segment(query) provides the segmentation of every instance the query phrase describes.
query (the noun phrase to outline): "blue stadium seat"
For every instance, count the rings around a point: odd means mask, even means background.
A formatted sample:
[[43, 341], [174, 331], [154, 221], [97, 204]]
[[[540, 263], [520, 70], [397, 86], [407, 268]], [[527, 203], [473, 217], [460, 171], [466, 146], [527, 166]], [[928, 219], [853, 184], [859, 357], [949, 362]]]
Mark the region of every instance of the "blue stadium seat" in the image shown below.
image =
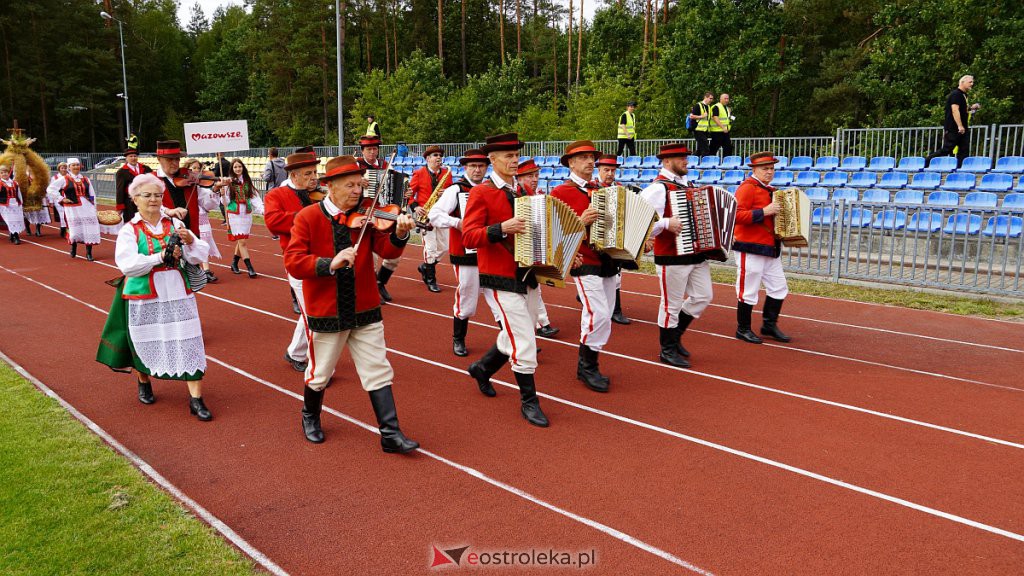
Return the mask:
[[980, 191], [997, 192], [1002, 192], [1009, 191], [1013, 184], [1013, 175], [1002, 173], [991, 173], [983, 176], [981, 181], [978, 185], [976, 189]]
[[799, 187], [809, 187], [816, 186], [819, 182], [821, 178], [821, 173], [814, 171], [805, 171], [803, 172], [797, 172], [794, 177], [793, 184]]
[[941, 182], [941, 177], [939, 173], [933, 172], [923, 172], [914, 174], [907, 188], [925, 190], [933, 190], [938, 188]]
[[645, 183], [649, 183], [653, 181], [657, 177], [659, 173], [659, 169], [653, 168], [647, 168], [640, 171], [639, 179]]
[[876, 215], [871, 225], [873, 229], [892, 230], [901, 230], [906, 226], [907, 218], [907, 213], [902, 210], [883, 210]]
[[862, 156], [846, 156], [842, 161], [838, 168], [839, 171], [856, 172], [863, 170], [867, 164], [866, 158]]
[[661, 167], [661, 161], [655, 156], [647, 156], [643, 158], [641, 165], [641, 169], [647, 169], [654, 168], [656, 169]]
[[553, 178], [554, 174], [554, 168], [549, 166], [545, 166], [539, 170], [538, 175], [539, 179], [549, 179]]
[[744, 172], [741, 170], [728, 170], [723, 173], [722, 177], [718, 182], [720, 185], [739, 184], [744, 180]]
[[988, 171], [992, 168], [992, 162], [990, 158], [982, 156], [973, 156], [965, 158], [965, 159], [961, 167], [956, 171], [960, 172], [979, 173], [984, 173]]
[[795, 171], [804, 171], [812, 169], [814, 162], [813, 158], [809, 156], [794, 156], [789, 163], [789, 169]]
[[821, 187], [813, 187], [811, 188], [807, 188], [805, 191], [810, 201], [819, 201], [819, 202], [828, 200], [828, 189]]
[[894, 171], [901, 172], [905, 172], [909, 173], [922, 171], [925, 167], [925, 160], [923, 157], [915, 156], [902, 157], [898, 164], [894, 169]]
[[835, 188], [847, 186], [848, 180], [848, 174], [844, 172], [836, 172], [825, 172], [820, 183], [823, 187]]
[[839, 165], [839, 158], [836, 156], [822, 156], [818, 158], [813, 167], [815, 170], [824, 171], [829, 171], [837, 169]]
[[793, 181], [793, 173], [788, 171], [776, 171], [772, 180], [771, 185], [775, 187], [779, 187], [790, 186]]
[[909, 177], [907, 173], [899, 172], [890, 172], [883, 174], [877, 186], [889, 189], [898, 189], [906, 187], [909, 182]]
[[863, 192], [862, 200], [863, 202], [882, 203], [888, 203], [890, 200], [890, 193], [887, 189], [868, 189]]
[[962, 173], [954, 173], [947, 176], [946, 181], [941, 185], [941, 189], [946, 190], [961, 191], [965, 191], [973, 189], [976, 183], [976, 177], [974, 174]]
[[711, 169], [719, 167], [719, 156], [705, 156], [701, 158], [698, 168], [702, 169]]
[[877, 156], [872, 158], [865, 170], [871, 172], [888, 172], [893, 170], [896, 164], [894, 156]]
[[[636, 168], [630, 168], [628, 169], [623, 169], [621, 172], [621, 180], [627, 182], [632, 182], [640, 180], [640, 170]], [[565, 177], [568, 178], [568, 175]]]
[[547, 193], [549, 189], [549, 181], [545, 179], [542, 179], [538, 181], [537, 187], [539, 192]]
[[633, 168], [639, 168], [642, 163], [642, 157], [638, 156], [627, 156], [620, 166], [624, 169]]
[[952, 172], [956, 170], [956, 158], [949, 156], [941, 156], [933, 158], [924, 170], [926, 172]]
[[704, 170], [701, 175], [697, 182], [704, 184], [713, 184], [718, 182], [721, 178], [723, 174], [721, 170], [713, 169]]
[[982, 225], [982, 216], [974, 214], [954, 214], [949, 216], [942, 231], [947, 234], [968, 235], [976, 235], [980, 233]]
[[1024, 177], [1019, 177], [1018, 180], [1017, 185], [1012, 189], [1015, 191], [1020, 192], [1024, 192]]
[[569, 178], [570, 170], [566, 167], [559, 167], [555, 169], [552, 179], [557, 180], [565, 180]]
[[928, 194], [926, 202], [929, 206], [952, 207], [958, 206], [960, 202], [960, 195], [954, 192], [944, 191], [936, 191]]
[[872, 223], [873, 217], [872, 209], [856, 207], [850, 210], [846, 215], [844, 219], [845, 222], [852, 227], [858, 227], [862, 228], [868, 226]]
[[736, 190], [738, 189], [738, 185], [731, 185], [726, 187], [727, 191], [731, 194], [735, 195]]
[[462, 166], [451, 167], [452, 173], [452, 177], [457, 178], [461, 177], [465, 174], [465, 170]]
[[775, 166], [776, 170], [789, 170], [789, 158], [786, 156], [774, 156], [778, 162]]
[[838, 217], [839, 215], [837, 209], [830, 206], [825, 206], [816, 208], [812, 211], [811, 220], [812, 225], [831, 226]]
[[445, 156], [442, 160], [442, 164], [449, 166], [455, 165], [457, 162], [457, 157], [453, 156]]
[[1003, 196], [1002, 208], [1007, 210], [1024, 211], [1024, 193], [1010, 193]]
[[907, 231], [928, 232], [935, 233], [942, 229], [942, 215], [936, 212], [915, 212], [911, 217], [906, 227]]
[[690, 155], [687, 157], [688, 161], [688, 166], [691, 168], [697, 168], [700, 163], [700, 157], [695, 155]]
[[877, 183], [877, 174], [873, 172], [860, 172], [852, 174], [849, 184], [851, 187], [858, 188], [873, 188]]
[[738, 169], [742, 168], [743, 162], [741, 157], [736, 155], [724, 157], [719, 165], [719, 169], [728, 170]]
[[994, 172], [1017, 174], [1024, 174], [1024, 156], [1006, 156], [997, 159], [995, 166], [992, 170]]
[[924, 201], [923, 192], [915, 190], [900, 190], [902, 191], [897, 191], [893, 199], [893, 203], [898, 204], [913, 204], [918, 205], [923, 204]]
[[994, 236], [1000, 238], [1020, 238], [1024, 227], [1024, 219], [1015, 216], [1000, 215], [988, 218], [982, 234], [990, 237]]
[[998, 201], [998, 195], [990, 192], [972, 192], [965, 195], [963, 204], [965, 207], [978, 208], [996, 208]]
[[[554, 167], [560, 166], [560, 156], [546, 156], [546, 165]], [[619, 164], [623, 163], [621, 157], [619, 157]]]
[[833, 190], [832, 199], [836, 201], [843, 200], [847, 202], [856, 202], [859, 198], [859, 194], [857, 190], [849, 188], [840, 188]]

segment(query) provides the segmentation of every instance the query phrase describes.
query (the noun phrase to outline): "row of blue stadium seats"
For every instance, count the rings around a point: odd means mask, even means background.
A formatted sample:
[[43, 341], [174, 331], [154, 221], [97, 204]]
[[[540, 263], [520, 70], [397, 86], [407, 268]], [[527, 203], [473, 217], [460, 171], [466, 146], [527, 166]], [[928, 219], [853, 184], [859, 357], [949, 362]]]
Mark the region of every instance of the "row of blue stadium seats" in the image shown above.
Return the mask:
[[[904, 188], [924, 190], [940, 189], [958, 191], [977, 190], [981, 191], [1004, 192], [1014, 188], [1014, 175], [1005, 173], [992, 173], [983, 175], [979, 182], [976, 174], [962, 173], [953, 173], [943, 179], [940, 173], [925, 172], [912, 174], [893, 172], [878, 174], [867, 172], [856, 173], [807, 171], [799, 172], [780, 170], [775, 172], [772, 184], [777, 187], [784, 186], [812, 187], [819, 186], [830, 188], [842, 187], [899, 189]], [[726, 170], [710, 169], [705, 171], [693, 170], [689, 175], [691, 179], [700, 184], [738, 184], [750, 173], [739, 170]], [[630, 170], [623, 170], [622, 178], [628, 180], [642, 180], [653, 179], [658, 172], [640, 171], [638, 178], [631, 178], [632, 174], [627, 174]], [[1024, 190], [1024, 178], [1020, 178], [1016, 185], [1018, 190]]]
[[1024, 218], [1016, 216], [1002, 215], [993, 216], [986, 219], [976, 214], [954, 214], [944, 218], [941, 213], [924, 210], [918, 210], [911, 213], [907, 210], [887, 209], [875, 213], [869, 208], [853, 208], [842, 213], [836, 207], [820, 207], [813, 210], [811, 219], [812, 225], [823, 226], [830, 226], [842, 221], [849, 226], [857, 228], [871, 228], [879, 230], [894, 231], [905, 230], [909, 232], [928, 233], [932, 234], [941, 232], [945, 234], [973, 236], [981, 235], [989, 237], [1019, 239], [1024, 229]]
[[[925, 196], [922, 191], [908, 190], [897, 191], [893, 196], [889, 190], [879, 189], [865, 190], [862, 196], [856, 189], [842, 188], [833, 190], [830, 197], [828, 190], [824, 188], [810, 188], [805, 190], [810, 200], [816, 202], [835, 201], [881, 203], [890, 203], [908, 205], [923, 205], [942, 207], [952, 207], [961, 206], [969, 208], [994, 209], [1000, 206], [999, 195], [987, 192], [974, 192], [966, 194], [962, 199], [958, 193], [945, 191], [932, 192]], [[1001, 206], [1004, 210], [1024, 211], [1024, 193], [1011, 193], [1003, 196]]]

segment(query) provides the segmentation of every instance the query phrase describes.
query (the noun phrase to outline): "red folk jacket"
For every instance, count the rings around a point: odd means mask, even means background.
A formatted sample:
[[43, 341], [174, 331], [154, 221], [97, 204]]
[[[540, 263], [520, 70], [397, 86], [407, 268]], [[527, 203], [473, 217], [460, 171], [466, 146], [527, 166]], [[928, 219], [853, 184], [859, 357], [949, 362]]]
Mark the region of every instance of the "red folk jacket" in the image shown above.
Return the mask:
[[418, 207], [423, 206], [429, 199], [431, 194], [441, 180], [445, 182], [441, 189], [442, 190], [453, 184], [451, 169], [446, 167], [442, 166], [438, 174], [431, 174], [427, 167], [424, 166], [414, 172], [409, 182], [409, 185], [412, 191], [412, 197], [409, 203], [409, 207], [414, 210]]
[[[589, 243], [589, 226], [587, 236], [579, 251], [583, 261], [582, 265], [570, 270], [570, 276], [596, 275], [602, 277], [612, 277], [618, 273], [618, 268], [613, 260], [609, 255], [597, 252]], [[591, 182], [586, 189], [581, 189], [572, 179], [567, 181], [551, 190], [550, 195], [566, 203], [575, 211], [577, 215], [581, 215], [590, 205], [590, 192], [598, 187]]]
[[279, 240], [283, 253], [287, 250], [291, 237], [291, 231], [295, 217], [304, 207], [312, 204], [307, 195], [300, 196], [300, 192], [288, 185], [284, 184], [269, 191], [264, 199], [264, 215], [265, 225], [272, 234], [279, 236]]
[[518, 266], [514, 258], [514, 235], [504, 236], [501, 231], [501, 223], [515, 216], [513, 204], [515, 198], [523, 194], [499, 189], [490, 177], [471, 189], [462, 223], [462, 240], [465, 247], [477, 249], [477, 262], [481, 287], [526, 294], [528, 288], [538, 286], [532, 271]]
[[774, 216], [764, 216], [763, 208], [772, 202], [774, 188], [764, 184], [749, 176], [736, 190], [737, 209], [732, 250], [772, 257], [779, 257], [781, 252], [781, 244], [776, 238], [774, 232]]
[[302, 209], [295, 218], [290, 241], [284, 255], [285, 266], [290, 276], [303, 281], [303, 295], [309, 329], [315, 332], [340, 332], [382, 321], [380, 298], [376, 282], [373, 253], [385, 259], [398, 258], [401, 254], [408, 239], [399, 239], [394, 233], [369, 229], [364, 237], [353, 266], [331, 272], [330, 263], [338, 252], [354, 245], [358, 238], [360, 230], [338, 222], [347, 215], [341, 212], [335, 219], [330, 216], [325, 205], [329, 198]]
[[[165, 175], [162, 179], [165, 183], [166, 189], [163, 199], [163, 206], [170, 209], [181, 207], [187, 209], [187, 216], [181, 219], [192, 233], [198, 237], [202, 237], [199, 228], [199, 193], [197, 185], [191, 185], [180, 188], [174, 185], [172, 178]], [[182, 168], [175, 176], [185, 178], [189, 175], [187, 169]]]

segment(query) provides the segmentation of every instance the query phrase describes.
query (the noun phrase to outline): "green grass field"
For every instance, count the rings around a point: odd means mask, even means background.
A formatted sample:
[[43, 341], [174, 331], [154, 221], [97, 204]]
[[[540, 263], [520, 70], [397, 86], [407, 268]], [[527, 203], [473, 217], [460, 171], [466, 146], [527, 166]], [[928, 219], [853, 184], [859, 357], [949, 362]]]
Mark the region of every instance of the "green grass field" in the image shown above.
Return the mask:
[[0, 365], [0, 449], [0, 575], [162, 575], [166, 574], [237, 575], [258, 573], [253, 563], [170, 497], [72, 417], [58, 403], [44, 395], [4, 363]]

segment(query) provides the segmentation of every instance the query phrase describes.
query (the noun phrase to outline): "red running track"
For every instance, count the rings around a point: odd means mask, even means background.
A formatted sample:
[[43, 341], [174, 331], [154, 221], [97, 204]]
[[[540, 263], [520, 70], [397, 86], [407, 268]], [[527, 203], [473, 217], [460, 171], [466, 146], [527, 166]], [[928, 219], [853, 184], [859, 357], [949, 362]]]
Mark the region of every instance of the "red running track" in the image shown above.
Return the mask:
[[[432, 549], [471, 546], [470, 551], [520, 550], [597, 551], [593, 574], [713, 573], [718, 574], [920, 573], [1016, 574], [1024, 563], [1024, 396], [1021, 324], [792, 295], [787, 301], [782, 326], [796, 337], [792, 344], [755, 347], [735, 340], [731, 287], [716, 286], [715, 303], [685, 336], [695, 369], [679, 370], [657, 363], [657, 285], [654, 278], [629, 273], [624, 280], [624, 306], [635, 324], [615, 327], [601, 369], [612, 378], [612, 393], [595, 395], [574, 379], [579, 316], [572, 290], [544, 290], [558, 340], [543, 341], [538, 380], [552, 428], [532, 428], [519, 417], [515, 389], [500, 385], [498, 398], [483, 398], [463, 369], [490, 345], [496, 333], [483, 304], [469, 334], [470, 359], [451, 355], [451, 288], [430, 295], [414, 272], [420, 249], [413, 246], [389, 286], [397, 302], [385, 308], [385, 324], [403, 430], [423, 444], [424, 451], [406, 458], [383, 454], [377, 444], [369, 402], [343, 362], [326, 398], [325, 445], [310, 445], [299, 432], [301, 378], [280, 359], [293, 323], [278, 245], [267, 237], [251, 238], [257, 281], [216, 268], [222, 281], [201, 293], [200, 306], [210, 363], [204, 394], [216, 420], [206, 425], [187, 415], [185, 386], [158, 382], [154, 406], [138, 404], [131, 380], [92, 361], [112, 290], [101, 282], [114, 276], [111, 241], [96, 248], [97, 263], [67, 259], [65, 244], [51, 231], [20, 246], [0, 245], [0, 289], [32, 305], [6, 311], [4, 351], [287, 572], [295, 574], [433, 573], [456, 567], [430, 568]], [[454, 284], [450, 266], [441, 266], [440, 282]], [[513, 380], [507, 368], [497, 376], [507, 384]], [[231, 246], [218, 228], [221, 251]], [[67, 333], [63, 342], [55, 342], [55, 328]]]

